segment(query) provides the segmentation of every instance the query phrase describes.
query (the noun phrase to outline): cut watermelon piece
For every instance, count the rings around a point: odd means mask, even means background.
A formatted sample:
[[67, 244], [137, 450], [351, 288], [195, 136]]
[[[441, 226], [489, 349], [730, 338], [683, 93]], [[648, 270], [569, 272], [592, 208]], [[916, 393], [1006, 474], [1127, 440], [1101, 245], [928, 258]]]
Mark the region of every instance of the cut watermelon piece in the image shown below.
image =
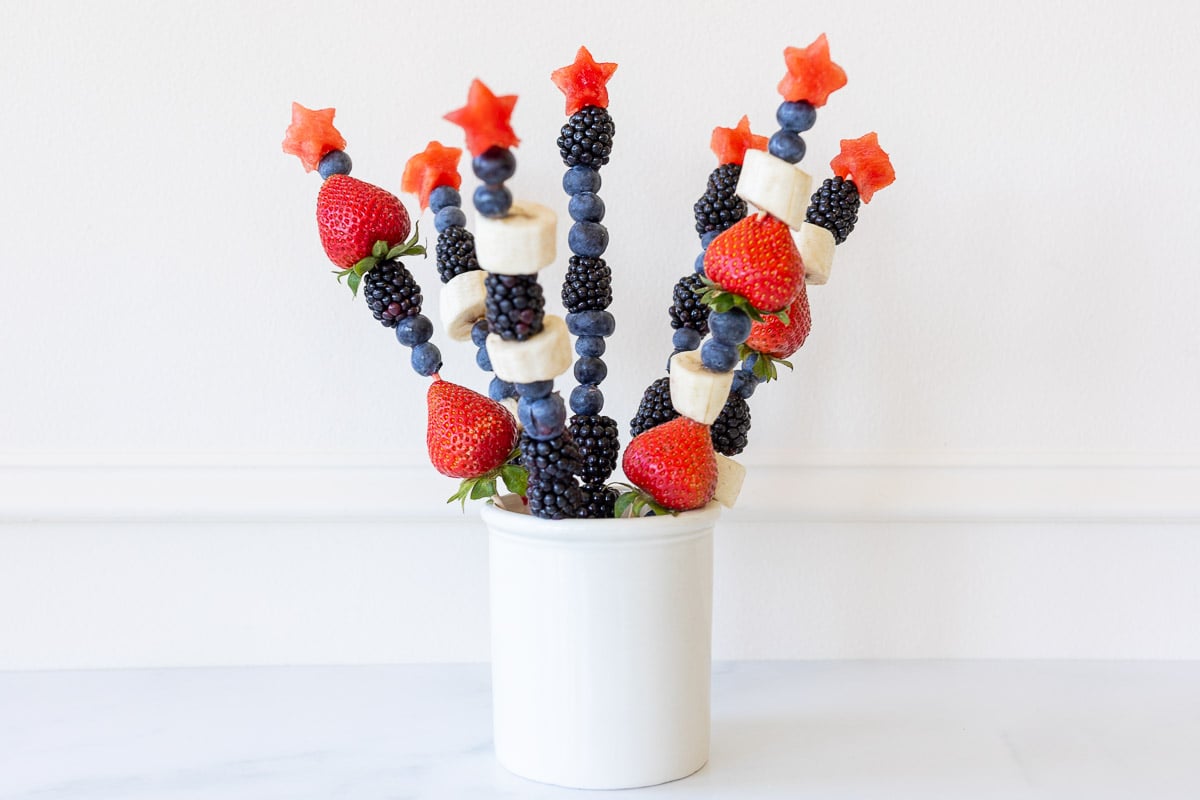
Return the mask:
[[555, 70], [551, 75], [551, 79], [566, 97], [566, 114], [570, 116], [587, 106], [608, 107], [609, 100], [606, 85], [618, 66], [615, 62], [596, 62], [586, 47], [580, 46], [573, 63]]
[[752, 134], [749, 121], [747, 116], [743, 116], [735, 128], [718, 127], [713, 130], [710, 146], [717, 158], [719, 164], [742, 164], [747, 150], [766, 150], [768, 145], [767, 137]]
[[293, 101], [292, 108], [292, 120], [286, 131], [282, 146], [283, 152], [299, 157], [307, 172], [315, 170], [324, 156], [331, 151], [345, 149], [346, 141], [332, 124], [335, 113], [335, 108], [315, 110], [309, 109]]
[[788, 72], [778, 85], [778, 90], [785, 100], [792, 102], [806, 101], [815, 107], [824, 106], [830, 94], [846, 85], [847, 77], [843, 69], [831, 60], [826, 36], [822, 33], [812, 44], [805, 48], [788, 47], [783, 51]]
[[877, 133], [871, 132], [858, 139], [848, 140], [841, 140], [841, 152], [829, 163], [836, 176], [853, 181], [863, 203], [869, 203], [874, 193], [892, 184], [895, 179], [895, 173], [888, 154], [879, 147]]
[[510, 119], [518, 97], [514, 95], [496, 96], [480, 79], [474, 79], [470, 87], [466, 105], [445, 115], [445, 119], [463, 128], [466, 136], [467, 148], [475, 157], [494, 146], [504, 148], [516, 147], [520, 141], [511, 127]]
[[406, 164], [401, 181], [401, 188], [404, 192], [417, 194], [422, 211], [428, 207], [429, 197], [433, 190], [441, 186], [449, 186], [455, 189], [460, 188], [462, 179], [457, 167], [463, 151], [459, 148], [446, 147], [436, 141], [430, 141], [424, 151], [411, 157]]

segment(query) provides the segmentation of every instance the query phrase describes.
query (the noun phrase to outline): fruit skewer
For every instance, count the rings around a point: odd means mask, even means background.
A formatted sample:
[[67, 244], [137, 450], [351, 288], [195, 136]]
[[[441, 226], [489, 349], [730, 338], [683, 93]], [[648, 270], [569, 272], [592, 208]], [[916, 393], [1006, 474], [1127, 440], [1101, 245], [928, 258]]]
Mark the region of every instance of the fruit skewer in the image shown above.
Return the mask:
[[[806, 147], [800, 134], [813, 126], [817, 108], [847, 82], [844, 71], [830, 60], [827, 42], [823, 34], [807, 48], [786, 48], [785, 55], [788, 71], [778, 87], [785, 100], [776, 115], [781, 128], [768, 140], [766, 151], [746, 151], [736, 188], [736, 196], [759, 210], [718, 231], [709, 230], [709, 211], [715, 204], [705, 202], [707, 195], [697, 205], [699, 234], [709, 236], [698, 272], [702, 272], [700, 297], [711, 309], [707, 323], [712, 337], [702, 345], [698, 366], [693, 352], [680, 350], [697, 345], [697, 335], [682, 327], [677, 332], [669, 382], [671, 411], [708, 423], [725, 376], [741, 361], [736, 380], [725, 383], [729, 404], [745, 406], [747, 427], [750, 420], [745, 402], [760, 382], [776, 376], [775, 362], [790, 355], [803, 343], [811, 327], [803, 260], [790, 231], [807, 225], [828, 237], [830, 232], [808, 221], [811, 176], [794, 166], [805, 157]], [[745, 471], [733, 462], [720, 462], [730, 483], [739, 485]], [[643, 403], [663, 414], [663, 403], [648, 390]], [[736, 201], [728, 203], [727, 216], [738, 216], [742, 209]], [[661, 486], [645, 486], [634, 480], [661, 502]], [[717, 205], [712, 228], [722, 227], [721, 207]], [[732, 503], [737, 491], [716, 492]], [[833, 221], [844, 221], [844, 214], [834, 214]]]
[[478, 79], [471, 84], [466, 105], [446, 115], [447, 119], [463, 128], [475, 175], [481, 182], [472, 195], [477, 217], [475, 237], [477, 259], [485, 274], [486, 349], [497, 378], [513, 386], [519, 399], [517, 417], [523, 428], [520, 439], [521, 461], [528, 472], [527, 497], [531, 514], [546, 519], [576, 518], [585, 502], [576, 477], [582, 469], [581, 455], [566, 427], [566, 407], [560, 395], [554, 391], [554, 379], [571, 368], [572, 352], [566, 324], [560, 317], [544, 314], [544, 296], [536, 274], [555, 261], [555, 215], [550, 209], [529, 202], [516, 203], [505, 184], [516, 172], [516, 158], [511, 149], [520, 143], [509, 122], [517, 96], [497, 96]]
[[573, 222], [568, 238], [571, 254], [561, 292], [569, 332], [576, 336], [574, 374], [577, 384], [570, 394], [571, 417], [568, 428], [582, 456], [581, 489], [585, 501], [580, 516], [587, 518], [611, 518], [618, 491], [605, 485], [617, 464], [619, 449], [619, 427], [614, 419], [602, 414], [605, 398], [599, 387], [609, 372], [602, 358], [606, 348], [605, 339], [615, 331], [615, 321], [608, 309], [612, 300], [610, 268], [603, 257], [610, 239], [603, 221], [606, 208], [598, 193], [601, 185], [600, 169], [609, 162], [615, 129], [608, 107], [609, 101], [606, 85], [618, 66], [614, 63], [597, 63], [585, 46], [579, 48], [573, 63], [552, 72], [551, 79], [565, 96], [567, 121], [561, 128], [557, 143], [565, 167], [563, 189], [570, 197], [568, 209]]
[[[676, 283], [668, 312], [673, 333], [674, 356], [681, 352], [699, 349], [702, 340], [709, 332], [710, 309], [700, 298], [704, 274], [704, 252], [715, 237], [743, 219], [747, 209], [745, 202], [734, 191], [747, 150], [764, 150], [767, 146], [767, 138], [752, 134], [747, 116], [742, 118], [734, 128], [716, 127], [709, 143], [719, 165], [709, 175], [705, 192], [693, 206], [697, 233], [701, 238], [702, 249], [694, 264], [694, 270]], [[730, 399], [711, 427], [714, 447], [718, 453], [731, 457], [744, 449], [750, 422], [749, 409], [732, 398], [736, 395], [744, 399], [749, 394], [737, 395], [740, 373], [735, 373]], [[669, 378], [663, 377], [653, 382], [645, 391], [636, 413], [630, 423], [631, 435], [635, 436], [678, 415], [670, 403]]]
[[[411, 157], [406, 164], [402, 179], [402, 190], [417, 195], [420, 208], [432, 210], [437, 233], [436, 260], [438, 273], [443, 285], [439, 298], [440, 315], [448, 337], [457, 341], [471, 340], [477, 347], [476, 363], [485, 373], [493, 370], [486, 348], [487, 337], [485, 274], [479, 267], [474, 237], [466, 227], [466, 217], [461, 207], [461, 176], [457, 167], [463, 151], [431, 140], [422, 152]], [[493, 377], [489, 392], [491, 398], [506, 405], [516, 415], [515, 390], [511, 385]]]
[[[703, 338], [710, 330], [710, 308], [702, 302], [699, 292], [703, 289], [705, 251], [717, 236], [743, 219], [747, 210], [746, 203], [734, 192], [747, 150], [765, 150], [768, 138], [752, 134], [748, 118], [743, 117], [734, 128], [716, 127], [709, 143], [719, 165], [709, 175], [705, 192], [693, 206], [697, 233], [701, 239], [701, 254], [695, 259], [694, 269], [676, 283], [668, 312], [674, 333], [672, 359], [682, 353], [699, 349]], [[735, 373], [725, 403], [708, 429], [719, 473], [739, 474], [740, 467], [727, 459], [745, 449], [752, 416], [744, 395], [738, 392], [741, 373]], [[670, 376], [657, 379], [646, 389], [630, 426], [633, 437], [681, 416], [672, 402]], [[745, 322], [735, 314], [717, 317], [717, 335], [736, 348], [740, 334], [736, 327], [745, 328]], [[717, 499], [731, 504], [736, 494], [718, 484]]]
[[427, 394], [428, 410], [427, 446], [433, 467], [447, 476], [464, 479], [458, 497], [494, 495], [496, 479], [502, 479], [511, 491], [524, 489], [524, 471], [507, 463], [519, 439], [514, 419], [504, 407], [483, 396], [441, 379], [442, 355], [432, 340], [433, 324], [422, 312], [423, 297], [419, 286], [400, 258], [425, 254], [425, 248], [417, 243], [418, 233], [402, 203], [388, 191], [348, 176], [353, 164], [344, 150], [345, 140], [333, 125], [334, 109], [312, 110], [293, 102], [292, 121], [284, 137], [283, 152], [298, 156], [308, 172], [316, 169], [324, 180], [317, 198], [317, 221], [322, 247], [337, 269], [338, 282], [344, 279], [355, 297], [361, 287], [369, 309], [383, 327], [392, 328], [399, 343], [411, 349], [410, 364], [419, 375], [433, 378]]

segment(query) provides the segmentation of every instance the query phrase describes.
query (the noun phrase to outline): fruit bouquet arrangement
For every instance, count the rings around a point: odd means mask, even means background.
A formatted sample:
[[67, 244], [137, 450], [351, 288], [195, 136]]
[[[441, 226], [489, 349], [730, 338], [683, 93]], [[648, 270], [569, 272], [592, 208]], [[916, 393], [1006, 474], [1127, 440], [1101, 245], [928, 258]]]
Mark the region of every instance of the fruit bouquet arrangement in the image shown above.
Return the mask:
[[[463, 150], [432, 141], [405, 165], [400, 187], [434, 216], [441, 330], [449, 339], [474, 342], [478, 368], [493, 374], [486, 396], [445, 379], [433, 321], [424, 312], [425, 296], [404, 259], [427, 255], [416, 225], [396, 195], [353, 177], [345, 140], [333, 125], [334, 109], [311, 110], [295, 103], [282, 148], [324, 179], [317, 198], [317, 223], [322, 245], [338, 276], [410, 353], [413, 371], [432, 381], [428, 389], [427, 447], [434, 468], [462, 482], [450, 501], [493, 498], [500, 484], [523, 499], [531, 514], [547, 519], [620, 517], [681, 512], [716, 501], [732, 507], [746, 472], [733, 458], [746, 447], [750, 424], [749, 400], [760, 385], [774, 381], [809, 335], [812, 321], [806, 287], [827, 282], [835, 250], [853, 232], [861, 205], [894, 180], [894, 170], [875, 133], [844, 141], [830, 164], [832, 174], [813, 192], [811, 176], [797, 166], [807, 153], [802, 134], [814, 125], [818, 110], [847, 80], [822, 35], [806, 48], [787, 47], [775, 131], [769, 138], [753, 134], [746, 116], [733, 128], [716, 127], [710, 143], [718, 161], [694, 210], [701, 249], [692, 269], [675, 284], [669, 314], [673, 335], [667, 375], [650, 383], [630, 424], [631, 440], [621, 455], [618, 423], [604, 414], [605, 340], [617, 329], [610, 307], [612, 269], [603, 257], [609, 243], [600, 173], [611, 157], [615, 133], [607, 86], [618, 65], [594, 60], [586, 48], [549, 77], [565, 96], [567, 119], [558, 137], [569, 217], [569, 258], [561, 291], [566, 318], [545, 313], [540, 271], [556, 263], [556, 213], [546, 206], [514, 198], [506, 183], [515, 175], [518, 138], [510, 123], [517, 96], [495, 94], [479, 79], [470, 84], [466, 104], [444, 117], [462, 128], [478, 185], [472, 192], [475, 226], [468, 230], [458, 167]], [[554, 381], [570, 371], [576, 383], [565, 401]], [[628, 483], [609, 482], [619, 460]]]

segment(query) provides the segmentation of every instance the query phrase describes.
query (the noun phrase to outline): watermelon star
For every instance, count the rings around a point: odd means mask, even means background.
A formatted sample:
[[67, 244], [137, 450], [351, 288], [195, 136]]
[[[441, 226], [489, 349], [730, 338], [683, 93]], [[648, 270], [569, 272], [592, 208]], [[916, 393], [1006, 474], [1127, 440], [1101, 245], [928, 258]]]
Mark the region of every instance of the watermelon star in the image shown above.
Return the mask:
[[735, 128], [717, 127], [713, 130], [710, 146], [712, 150], [717, 157], [719, 164], [742, 164], [747, 150], [766, 150], [768, 143], [767, 137], [752, 134], [749, 121], [747, 116], [743, 116]]
[[510, 120], [517, 99], [516, 95], [497, 96], [478, 79], [474, 79], [470, 87], [466, 106], [444, 115], [445, 119], [463, 128], [465, 133], [467, 146], [473, 156], [477, 156], [493, 146], [507, 148], [517, 146], [520, 141], [511, 127]]
[[324, 155], [335, 150], [344, 150], [346, 141], [332, 123], [335, 113], [335, 108], [311, 110], [293, 101], [292, 108], [292, 120], [286, 131], [282, 146], [283, 152], [299, 157], [307, 172], [311, 172], [317, 168]]
[[815, 107], [824, 106], [830, 94], [846, 85], [847, 79], [844, 70], [830, 59], [829, 48], [825, 34], [821, 34], [812, 44], [805, 48], [787, 47], [784, 52], [788, 73], [778, 84], [778, 92], [789, 102], [806, 101]]
[[618, 67], [616, 63], [606, 62], [596, 63], [587, 48], [581, 46], [577, 52], [574, 63], [555, 70], [551, 75], [551, 79], [566, 97], [566, 114], [570, 116], [587, 106], [608, 107], [609, 100], [606, 84]]
[[422, 211], [428, 207], [429, 196], [433, 190], [441, 186], [449, 186], [457, 190], [461, 185], [461, 177], [457, 168], [462, 152], [459, 148], [446, 147], [436, 141], [430, 141], [424, 151], [411, 157], [406, 164], [402, 177], [401, 186], [402, 191], [417, 194]]
[[874, 193], [893, 183], [895, 179], [895, 173], [888, 154], [879, 147], [877, 133], [871, 132], [857, 139], [851, 140], [841, 140], [841, 152], [829, 163], [835, 174], [844, 179], [852, 179], [857, 188], [861, 199], [864, 203], [869, 202]]

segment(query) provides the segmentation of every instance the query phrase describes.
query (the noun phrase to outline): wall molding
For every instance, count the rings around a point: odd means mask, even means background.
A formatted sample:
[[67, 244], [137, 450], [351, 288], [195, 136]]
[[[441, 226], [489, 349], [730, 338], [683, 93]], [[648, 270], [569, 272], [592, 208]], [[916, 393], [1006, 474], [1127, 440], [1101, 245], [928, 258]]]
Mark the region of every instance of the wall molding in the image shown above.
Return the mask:
[[[1104, 457], [1040, 455], [842, 454], [797, 458], [768, 452], [751, 461], [741, 503], [729, 516], [744, 521], [958, 521], [1200, 522], [1200, 458], [1130, 456]], [[421, 463], [392, 463], [342, 457], [178, 457], [150, 460], [124, 457], [42, 458], [0, 457], [0, 523], [206, 522], [385, 522], [399, 519], [427, 522], [462, 520], [460, 508], [440, 502], [454, 491], [454, 483]]]

